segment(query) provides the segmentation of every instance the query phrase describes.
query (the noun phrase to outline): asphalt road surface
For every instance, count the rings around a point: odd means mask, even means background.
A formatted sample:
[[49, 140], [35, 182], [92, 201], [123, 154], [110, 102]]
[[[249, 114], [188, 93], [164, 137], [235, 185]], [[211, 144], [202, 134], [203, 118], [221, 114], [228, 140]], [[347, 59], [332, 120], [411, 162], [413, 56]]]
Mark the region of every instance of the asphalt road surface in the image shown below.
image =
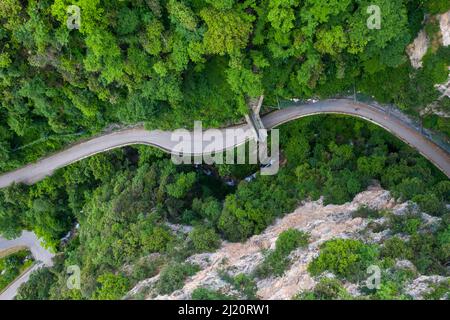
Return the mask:
[[[140, 128], [127, 129], [99, 136], [72, 146], [66, 149], [28, 165], [0, 176], [0, 189], [15, 183], [21, 183], [32, 184], [43, 179], [58, 169], [80, 160], [105, 151], [124, 146], [138, 144], [150, 145], [161, 149], [169, 153], [178, 153], [182, 147], [186, 154], [198, 155], [206, 152], [206, 147], [217, 152], [230, 149], [240, 145], [253, 138], [253, 132], [248, 125], [240, 125], [230, 129], [242, 129], [234, 139], [228, 139], [224, 142], [212, 139], [205, 143], [205, 138], [188, 131], [184, 132], [184, 139], [181, 144], [176, 138], [181, 138], [168, 131], [154, 130], [150, 131]], [[444, 150], [424, 135], [400, 119], [389, 114], [379, 108], [345, 99], [324, 100], [313, 104], [297, 105], [272, 112], [261, 119], [267, 129], [273, 128], [290, 121], [303, 117], [320, 114], [343, 114], [365, 119], [387, 130], [405, 142], [418, 151], [450, 178], [450, 155]], [[223, 135], [227, 129], [218, 129]]]
[[17, 295], [17, 291], [21, 284], [27, 282], [32, 272], [42, 267], [47, 266], [52, 266], [53, 264], [52, 259], [54, 254], [42, 247], [40, 242], [36, 235], [32, 232], [27, 231], [23, 231], [21, 236], [17, 238], [12, 240], [8, 240], [0, 236], [0, 252], [6, 250], [17, 247], [25, 247], [29, 249], [33, 256], [36, 262], [35, 264], [18, 278], [4, 291], [0, 295], [0, 300], [11, 300]]

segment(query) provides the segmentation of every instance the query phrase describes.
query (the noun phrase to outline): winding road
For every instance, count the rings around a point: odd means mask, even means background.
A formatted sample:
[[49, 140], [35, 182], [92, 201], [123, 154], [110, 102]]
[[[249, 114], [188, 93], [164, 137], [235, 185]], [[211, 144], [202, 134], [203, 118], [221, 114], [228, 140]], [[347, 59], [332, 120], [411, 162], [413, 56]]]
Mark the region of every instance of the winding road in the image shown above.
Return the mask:
[[[224, 134], [229, 129], [242, 129], [235, 139], [229, 139], [214, 146], [215, 140], [211, 142], [205, 142], [205, 138], [192, 132], [185, 131], [183, 143], [173, 139], [173, 132], [157, 130], [148, 131], [142, 128], [127, 129], [99, 136], [72, 146], [64, 150], [42, 159], [37, 162], [4, 174], [0, 176], [0, 189], [15, 183], [21, 183], [32, 184], [43, 179], [58, 169], [80, 160], [105, 151], [129, 145], [140, 144], [153, 146], [169, 153], [178, 153], [180, 147], [191, 150], [188, 154], [197, 155], [207, 153], [205, 147], [208, 146], [209, 150], [213, 149], [217, 152], [227, 150], [238, 146], [253, 138], [253, 132], [249, 126], [245, 124], [229, 128], [217, 129]], [[321, 114], [339, 114], [353, 116], [367, 120], [385, 129], [418, 151], [442, 171], [450, 179], [450, 155], [444, 150], [409, 124], [381, 109], [373, 106], [347, 99], [332, 99], [304, 105], [294, 105], [268, 114], [262, 117], [262, 122], [268, 130], [290, 121], [303, 117]], [[190, 148], [195, 145], [200, 145], [200, 149]]]
[[23, 231], [20, 237], [10, 240], [8, 240], [0, 236], [0, 252], [19, 247], [25, 247], [29, 249], [35, 260], [35, 264], [11, 283], [4, 291], [0, 293], [0, 300], [12, 300], [16, 296], [18, 289], [23, 283], [27, 282], [31, 274], [36, 270], [45, 266], [49, 267], [53, 265], [53, 260], [54, 254], [42, 247], [41, 242], [33, 232]]

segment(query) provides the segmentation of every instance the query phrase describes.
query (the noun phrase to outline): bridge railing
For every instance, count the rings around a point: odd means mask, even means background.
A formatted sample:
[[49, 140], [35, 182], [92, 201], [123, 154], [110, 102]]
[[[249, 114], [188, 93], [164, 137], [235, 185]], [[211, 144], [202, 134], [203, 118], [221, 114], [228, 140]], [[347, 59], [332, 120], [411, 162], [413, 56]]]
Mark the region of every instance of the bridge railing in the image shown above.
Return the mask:
[[367, 104], [380, 110], [388, 114], [388, 116], [394, 117], [406, 124], [413, 129], [422, 134], [439, 146], [447, 152], [450, 153], [450, 142], [447, 136], [442, 133], [431, 130], [423, 127], [420, 121], [417, 120], [401, 111], [396, 105], [392, 104], [382, 104], [376, 101], [371, 97], [367, 95], [361, 93], [357, 93], [356, 95], [347, 96], [344, 98], [352, 99], [356, 99], [357, 102], [361, 102]]
[[[349, 99], [369, 105], [384, 113], [389, 117], [394, 117], [411, 128], [424, 135], [430, 140], [439, 146], [447, 152], [450, 153], [450, 142], [447, 136], [443, 134], [423, 127], [421, 123], [416, 119], [415, 119], [401, 111], [398, 107], [392, 104], [382, 104], [374, 100], [371, 96], [360, 93], [353, 93], [349, 91], [329, 98], [334, 99]], [[277, 108], [282, 109], [292, 105], [293, 103], [299, 105], [306, 104], [310, 104], [320, 100], [319, 98], [312, 98], [310, 99], [304, 99], [284, 100], [279, 102]]]

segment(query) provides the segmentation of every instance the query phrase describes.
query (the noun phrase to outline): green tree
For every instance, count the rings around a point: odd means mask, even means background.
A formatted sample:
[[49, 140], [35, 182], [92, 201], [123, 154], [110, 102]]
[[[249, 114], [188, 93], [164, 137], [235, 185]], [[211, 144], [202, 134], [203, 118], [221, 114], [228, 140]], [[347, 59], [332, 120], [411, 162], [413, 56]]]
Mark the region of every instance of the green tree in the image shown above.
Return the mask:
[[99, 276], [97, 280], [100, 286], [97, 290], [94, 295], [94, 299], [99, 300], [116, 300], [121, 299], [125, 295], [129, 288], [129, 284], [128, 279], [121, 275], [117, 275], [110, 273], [106, 273]]
[[184, 281], [190, 276], [194, 275], [195, 273], [199, 271], [199, 267], [196, 265], [185, 263], [172, 263], [167, 266], [161, 271], [159, 280], [157, 285], [158, 291], [162, 294], [169, 294], [176, 290], [180, 289], [184, 286]]
[[193, 291], [191, 296], [192, 300], [232, 300], [235, 298], [233, 297], [225, 294], [212, 290], [205, 288], [197, 288]]
[[200, 11], [200, 16], [205, 22], [208, 28], [203, 38], [203, 42], [205, 53], [224, 55], [225, 54], [233, 55], [237, 54], [240, 50], [245, 48], [247, 44], [249, 36], [252, 30], [251, 22], [255, 19], [250, 15], [244, 13], [232, 11], [221, 11], [211, 8], [206, 8]]
[[170, 196], [172, 196], [176, 198], [183, 198], [186, 194], [186, 193], [190, 191], [196, 181], [196, 176], [195, 172], [191, 172], [187, 173], [181, 173], [175, 176], [175, 182], [166, 186], [167, 192]]
[[25, 283], [20, 286], [17, 293], [15, 300], [48, 300], [50, 296], [50, 289], [55, 281], [55, 277], [51, 270], [47, 268], [40, 268], [31, 274], [29, 280]]
[[203, 226], [195, 226], [189, 234], [189, 238], [190, 238], [197, 253], [198, 252], [212, 252], [217, 249], [220, 245], [220, 236], [216, 233], [214, 229]]
[[375, 262], [378, 256], [378, 250], [376, 246], [368, 245], [365, 244], [360, 241], [351, 239], [334, 239], [324, 243], [321, 247], [319, 256], [312, 261], [308, 266], [308, 271], [313, 275], [318, 275], [325, 271], [329, 271], [341, 278], [350, 280], [361, 279], [365, 276], [366, 268]]

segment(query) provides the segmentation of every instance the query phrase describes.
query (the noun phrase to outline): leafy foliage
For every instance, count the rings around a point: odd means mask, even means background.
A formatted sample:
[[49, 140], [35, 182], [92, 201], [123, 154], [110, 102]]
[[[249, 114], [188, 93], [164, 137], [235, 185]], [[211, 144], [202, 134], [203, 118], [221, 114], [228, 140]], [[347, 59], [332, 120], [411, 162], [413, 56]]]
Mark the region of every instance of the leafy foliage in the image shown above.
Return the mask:
[[103, 300], [116, 300], [122, 298], [129, 288], [128, 279], [120, 275], [115, 275], [111, 273], [105, 273], [100, 276], [97, 280], [100, 286], [94, 294], [94, 299]]
[[212, 229], [207, 227], [201, 226], [195, 227], [190, 233], [189, 237], [191, 240], [196, 251], [197, 252], [212, 252], [218, 248], [220, 244], [220, 238], [218, 234]]
[[294, 298], [296, 300], [347, 300], [351, 298], [351, 296], [346, 290], [343, 285], [339, 280], [331, 278], [322, 278], [316, 285], [313, 290], [309, 291], [304, 291], [297, 294]]
[[321, 247], [320, 255], [312, 261], [308, 267], [308, 271], [314, 275], [318, 275], [323, 272], [328, 271], [332, 272], [343, 279], [349, 279], [353, 280], [358, 279], [362, 279], [365, 275], [367, 267], [375, 262], [378, 257], [378, 247], [371, 245], [367, 245], [357, 240], [349, 239], [336, 239], [325, 242]]
[[205, 288], [198, 288], [193, 291], [191, 296], [192, 300], [234, 300], [234, 297], [212, 290]]
[[[415, 113], [437, 98], [438, 91], [432, 86], [446, 75], [445, 64], [448, 60], [448, 49], [441, 48], [425, 56], [423, 70], [415, 71], [410, 68], [404, 50], [419, 29], [425, 13], [441, 13], [448, 9], [448, 3], [442, 0], [424, 1], [381, 0], [373, 1], [348, 0], [327, 2], [290, 0], [238, 1], [207, 1], [203, 3], [193, 0], [175, 1], [77, 1], [81, 14], [81, 30], [69, 30], [66, 25], [68, 18], [67, 7], [73, 3], [66, 0], [30, 1], [22, 4], [15, 0], [2, 1], [0, 17], [3, 26], [0, 38], [3, 50], [0, 55], [0, 88], [3, 98], [0, 105], [0, 170], [6, 171], [56, 150], [80, 137], [95, 134], [111, 123], [127, 124], [143, 121], [148, 128], [172, 128], [191, 125], [194, 119], [202, 119], [205, 126], [218, 126], [239, 120], [246, 111], [245, 99], [265, 93], [267, 104], [274, 105], [280, 99], [325, 97], [346, 91], [356, 83], [359, 89], [383, 101], [395, 103]], [[378, 5], [382, 12], [382, 29], [367, 29], [368, 5]]]
[[267, 253], [263, 262], [256, 271], [256, 275], [261, 278], [267, 277], [271, 275], [276, 276], [282, 276], [290, 262], [288, 258], [289, 254], [294, 250], [298, 248], [302, 248], [308, 246], [309, 235], [295, 229], [289, 229], [282, 232], [277, 239], [275, 249]]
[[22, 250], [11, 254], [5, 257], [0, 258], [0, 292], [2, 291], [33, 263], [30, 252], [27, 250]]
[[190, 276], [194, 275], [195, 273], [199, 271], [199, 266], [187, 263], [181, 263], [179, 264], [172, 264], [167, 266], [161, 271], [160, 278], [157, 285], [159, 293], [164, 294], [169, 294], [174, 291], [182, 288], [185, 280]]
[[53, 284], [55, 280], [55, 275], [47, 268], [41, 268], [31, 274], [29, 280], [25, 283], [20, 286], [18, 290], [17, 296], [14, 298], [17, 300], [48, 300], [50, 297], [50, 289]]

